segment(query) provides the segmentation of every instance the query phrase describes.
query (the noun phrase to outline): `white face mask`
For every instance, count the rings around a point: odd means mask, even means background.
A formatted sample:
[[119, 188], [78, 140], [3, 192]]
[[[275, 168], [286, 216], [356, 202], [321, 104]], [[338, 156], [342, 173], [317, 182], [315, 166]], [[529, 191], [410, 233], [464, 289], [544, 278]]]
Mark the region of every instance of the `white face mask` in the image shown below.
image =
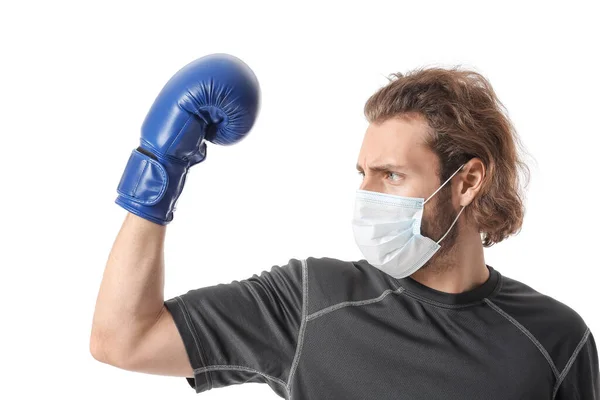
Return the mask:
[[430, 199], [457, 173], [464, 167], [463, 163], [426, 201], [422, 198], [406, 197], [357, 189], [356, 194], [354, 216], [352, 223], [355, 240], [365, 258], [369, 263], [397, 279], [401, 279], [414, 273], [437, 252], [441, 246], [439, 244], [453, 227], [463, 210], [463, 206], [447, 231], [437, 242], [421, 234], [421, 223], [424, 204]]

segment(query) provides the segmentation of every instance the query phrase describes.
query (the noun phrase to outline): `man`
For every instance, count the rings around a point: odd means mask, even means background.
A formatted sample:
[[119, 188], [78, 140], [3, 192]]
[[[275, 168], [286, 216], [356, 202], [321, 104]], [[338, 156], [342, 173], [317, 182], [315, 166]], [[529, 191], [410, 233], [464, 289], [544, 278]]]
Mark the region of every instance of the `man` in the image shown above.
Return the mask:
[[[289, 263], [240, 281], [199, 288], [164, 301], [163, 241], [187, 168], [205, 159], [204, 141], [237, 140], [248, 132], [258, 107], [258, 89], [244, 69], [213, 77], [214, 69], [203, 70], [192, 81], [229, 82], [225, 85], [241, 91], [235, 110], [243, 109], [247, 124], [222, 140], [227, 113], [210, 101], [189, 109], [192, 114], [204, 109], [199, 125], [188, 130], [189, 117], [175, 128], [160, 121], [171, 112], [157, 112], [154, 105], [148, 118], [160, 127], [159, 133], [143, 131], [142, 149], [132, 156], [120, 183], [118, 203], [130, 211], [112, 248], [98, 297], [90, 346], [95, 359], [127, 370], [185, 377], [196, 392], [247, 382], [267, 383], [280, 397], [297, 400], [320, 399], [489, 399], [600, 399], [598, 356], [594, 338], [584, 320], [570, 307], [504, 275], [485, 263], [483, 249], [519, 232], [524, 214], [518, 172], [527, 168], [518, 156], [518, 138], [490, 84], [478, 73], [457, 69], [427, 68], [396, 75], [367, 101], [364, 111], [369, 123], [356, 164], [363, 181], [356, 193], [353, 227], [356, 242], [366, 258], [355, 262], [327, 258], [290, 259]], [[190, 94], [186, 79], [175, 80], [186, 90], [167, 90], [171, 97]], [[192, 147], [182, 152], [177, 148], [184, 141]]]

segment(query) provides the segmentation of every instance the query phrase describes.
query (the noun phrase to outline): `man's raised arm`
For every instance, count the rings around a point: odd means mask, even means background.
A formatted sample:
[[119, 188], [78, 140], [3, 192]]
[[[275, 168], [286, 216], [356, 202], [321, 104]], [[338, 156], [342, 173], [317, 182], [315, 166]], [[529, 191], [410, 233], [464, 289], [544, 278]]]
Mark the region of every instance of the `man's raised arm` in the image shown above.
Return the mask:
[[126, 369], [170, 375], [193, 376], [191, 366], [182, 341], [171, 316], [164, 305], [164, 259], [163, 254], [166, 225], [172, 221], [176, 204], [184, 186], [189, 168], [206, 159], [206, 140], [215, 144], [228, 145], [240, 141], [249, 133], [255, 121], [260, 105], [260, 90], [256, 77], [249, 67], [238, 58], [225, 54], [213, 54], [198, 59], [181, 68], [166, 84], [157, 97], [143, 122], [139, 147], [132, 151], [117, 188], [118, 196], [115, 202], [129, 212], [112, 247], [98, 294], [90, 340], [90, 350], [95, 359]]

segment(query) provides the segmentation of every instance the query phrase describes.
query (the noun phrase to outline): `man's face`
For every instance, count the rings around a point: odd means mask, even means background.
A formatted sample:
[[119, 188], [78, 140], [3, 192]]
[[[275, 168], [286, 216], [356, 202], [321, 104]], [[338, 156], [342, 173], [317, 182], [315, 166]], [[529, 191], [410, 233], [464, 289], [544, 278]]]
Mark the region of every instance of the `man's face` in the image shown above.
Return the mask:
[[[427, 198], [438, 189], [442, 182], [436, 172], [440, 168], [438, 156], [424, 144], [429, 126], [424, 119], [417, 117], [412, 119], [400, 118], [390, 119], [380, 124], [370, 124], [365, 134], [357, 162], [357, 169], [362, 172], [363, 178], [359, 189], [409, 197]], [[443, 236], [451, 225], [459, 209], [459, 204], [453, 205], [450, 181], [425, 204], [421, 227], [421, 234], [437, 241]], [[441, 248], [422, 268], [434, 264], [449, 254], [458, 237], [459, 220], [440, 244]]]

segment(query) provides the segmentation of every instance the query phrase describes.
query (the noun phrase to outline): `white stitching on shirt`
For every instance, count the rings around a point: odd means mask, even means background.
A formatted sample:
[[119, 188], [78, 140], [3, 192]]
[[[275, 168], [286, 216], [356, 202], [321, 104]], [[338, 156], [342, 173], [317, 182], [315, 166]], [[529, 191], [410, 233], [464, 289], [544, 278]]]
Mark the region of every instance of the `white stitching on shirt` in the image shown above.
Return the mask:
[[278, 378], [274, 377], [252, 368], [243, 366], [233, 365], [208, 365], [210, 366], [198, 368], [194, 370], [194, 373], [202, 373], [206, 371], [219, 370], [236, 370], [249, 371], [260, 375], [264, 377], [282, 385], [285, 387], [286, 386], [285, 382]]
[[[336, 304], [315, 312], [307, 317], [308, 292], [307, 259], [302, 259], [302, 275], [303, 297], [302, 315], [296, 351], [286, 386], [288, 396], [288, 400], [292, 400], [291, 393], [291, 388], [292, 378], [300, 359], [307, 322], [311, 320], [315, 319], [328, 313], [347, 306], [359, 306], [374, 303], [383, 300], [388, 294], [392, 293], [399, 294], [403, 293], [424, 301], [433, 305], [437, 305], [448, 308], [462, 308], [483, 302], [481, 300], [471, 303], [463, 305], [451, 305], [440, 303], [423, 298], [412, 293], [401, 286], [393, 290], [387, 289], [375, 298], [359, 301], [347, 301]], [[501, 275], [495, 288], [489, 296], [492, 297], [498, 292], [502, 284], [502, 277]]]
[[559, 373], [553, 361], [550, 356], [546, 350], [536, 338], [522, 325], [511, 316], [504, 311], [493, 302], [486, 298], [484, 300], [489, 306], [507, 319], [527, 336], [541, 352], [548, 362], [554, 374], [555, 378], [559, 378]]
[[372, 303], [379, 302], [389, 294], [394, 293], [401, 294], [405, 289], [401, 287], [395, 290], [387, 289], [380, 295], [376, 298], [358, 301], [349, 301], [341, 302], [331, 306], [327, 307], [312, 314], [307, 317], [307, 321], [314, 319], [333, 311], [347, 306], [359, 306]]
[[291, 400], [291, 388], [292, 378], [298, 364], [302, 350], [303, 340], [306, 329], [306, 324], [307, 320], [306, 317], [308, 297], [307, 259], [301, 260], [302, 266], [302, 295], [303, 299], [302, 308], [301, 324], [299, 329], [298, 338], [295, 355], [292, 364], [287, 382], [285, 386], [288, 395], [288, 399]]
[[[302, 264], [302, 282], [303, 292], [302, 321], [299, 330], [298, 342], [294, 359], [290, 372], [290, 376], [287, 383], [280, 379], [267, 374], [255, 369], [248, 367], [236, 365], [211, 365], [204, 367], [194, 369], [194, 373], [202, 373], [217, 370], [237, 370], [248, 371], [259, 374], [264, 377], [282, 385], [287, 394], [287, 398], [291, 400], [290, 384], [292, 376], [298, 361], [302, 347], [301, 344], [304, 333], [307, 297], [307, 271], [306, 260], [301, 260]], [[252, 285], [248, 285], [248, 286], [257, 298], [258, 295]], [[195, 333], [193, 335], [197, 348], [198, 346]], [[208, 390], [212, 389], [213, 385], [211, 380]], [[179, 298], [181, 301], [183, 304], [183, 299]], [[187, 327], [191, 329], [189, 323]], [[208, 376], [210, 380], [210, 374], [208, 373]]]
[[[198, 355], [202, 364], [206, 364], [205, 358], [203, 357], [204, 353], [202, 348], [201, 343], [198, 338], [198, 335], [194, 326], [190, 321], [192, 320], [191, 316], [190, 316], [184, 301], [181, 296], [177, 296], [176, 299], [178, 305], [182, 310], [184, 315], [184, 319], [194, 341]], [[212, 378], [209, 372], [207, 372], [206, 375], [207, 376], [208, 390], [212, 389], [213, 385]]]
[[584, 344], [587, 340], [589, 336], [590, 332], [589, 326], [588, 327], [578, 345], [574, 351], [568, 362], [561, 373], [559, 379], [558, 379], [554, 388], [552, 399], [554, 399], [561, 384], [564, 379], [568, 373], [577, 356]]

